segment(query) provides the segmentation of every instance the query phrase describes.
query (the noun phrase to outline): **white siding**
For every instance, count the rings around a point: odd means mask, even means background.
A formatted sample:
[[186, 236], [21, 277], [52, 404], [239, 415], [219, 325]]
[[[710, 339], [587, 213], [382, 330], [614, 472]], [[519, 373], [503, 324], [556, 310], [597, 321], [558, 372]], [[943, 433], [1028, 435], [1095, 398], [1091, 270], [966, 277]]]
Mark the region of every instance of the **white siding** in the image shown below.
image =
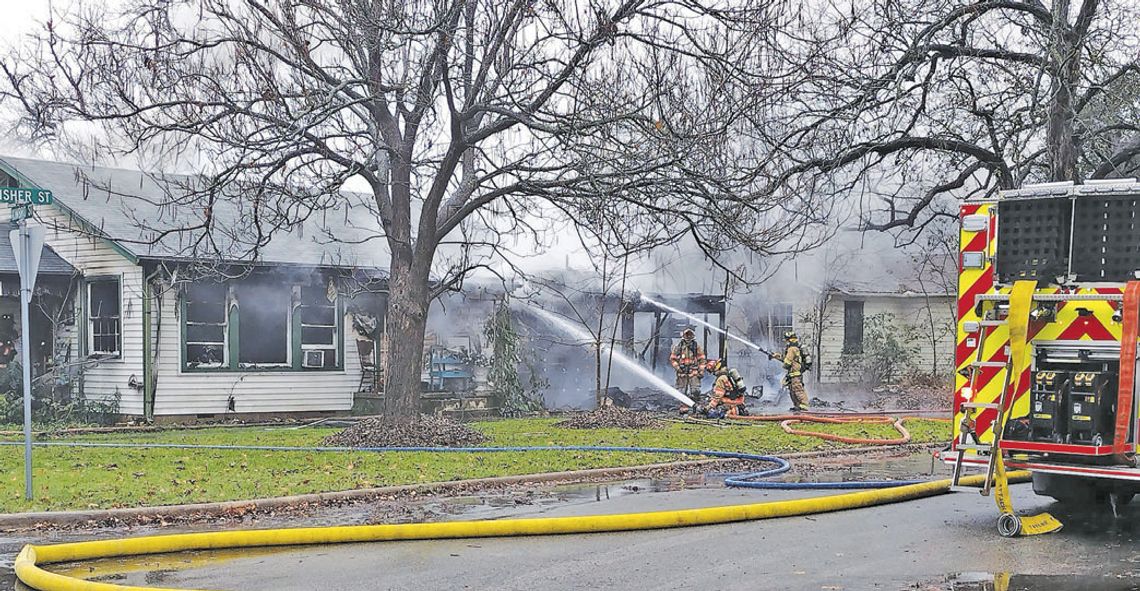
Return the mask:
[[346, 314], [344, 320], [344, 369], [339, 371], [303, 371], [184, 372], [181, 368], [181, 333], [178, 301], [174, 294], [168, 293], [162, 299], [161, 325], [159, 331], [155, 415], [226, 414], [229, 396], [235, 397], [235, 413], [258, 413], [324, 411], [347, 411], [352, 408], [354, 396], [360, 381], [360, 364], [351, 315]]
[[[86, 277], [111, 276], [120, 278], [121, 296], [121, 358], [105, 361], [88, 369], [83, 376], [84, 395], [90, 398], [113, 396], [117, 390], [120, 395], [120, 411], [125, 414], [143, 415], [143, 395], [141, 390], [132, 389], [128, 384], [132, 374], [140, 384], [143, 380], [142, 329], [142, 270], [101, 239], [90, 236], [60, 210], [54, 207], [41, 207], [36, 209], [37, 217], [46, 225], [45, 241], [64, 259], [79, 270]], [[72, 350], [77, 355], [82, 349], [76, 341]], [[87, 294], [79, 294], [75, 305]], [[77, 315], [77, 320], [87, 321]]]
[[[235, 397], [235, 411], [239, 413], [258, 413], [350, 410], [360, 379], [360, 363], [350, 314], [345, 317], [344, 369], [339, 371], [312, 371], [184, 373], [180, 368], [181, 331], [177, 314], [178, 302], [172, 293], [163, 297], [157, 349], [158, 353], [155, 415], [225, 414], [230, 394]], [[120, 412], [131, 415], [143, 415], [143, 392], [127, 386], [131, 376], [143, 383], [143, 345], [142, 298], [143, 270], [102, 240], [88, 235], [57, 208], [37, 208], [37, 214], [47, 228], [45, 241], [63, 258], [78, 269], [85, 277], [114, 276], [120, 279], [122, 294], [121, 321], [122, 341], [120, 358], [103, 362], [87, 370], [83, 380], [84, 394], [90, 398], [120, 395]], [[78, 354], [80, 349], [76, 333], [72, 349]]]
[[[941, 374], [948, 374], [954, 363], [954, 334], [952, 329], [953, 313], [951, 306], [955, 299], [949, 296], [933, 297], [929, 298], [929, 307], [933, 312], [937, 337], [937, 346], [933, 348], [929, 336], [928, 300], [921, 297], [898, 297], [869, 296], [846, 298], [864, 302], [864, 327], [873, 315], [892, 314], [897, 324], [914, 327], [918, 337], [909, 343], [917, 348], [917, 353], [911, 358], [918, 370], [926, 372], [934, 370]], [[839, 367], [843, 352], [844, 338], [844, 298], [838, 295], [829, 302], [827, 310], [828, 324], [819, 340], [820, 346], [820, 358], [816, 362], [821, 380], [826, 383], [837, 383], [850, 382], [859, 376], [844, 375]]]

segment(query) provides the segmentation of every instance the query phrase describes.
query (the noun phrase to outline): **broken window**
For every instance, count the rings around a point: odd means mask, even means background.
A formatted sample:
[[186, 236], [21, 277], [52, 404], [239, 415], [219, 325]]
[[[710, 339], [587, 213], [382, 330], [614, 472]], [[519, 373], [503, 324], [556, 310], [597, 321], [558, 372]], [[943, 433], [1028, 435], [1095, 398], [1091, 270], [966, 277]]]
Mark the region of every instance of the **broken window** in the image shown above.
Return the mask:
[[228, 317], [227, 306], [227, 285], [215, 283], [197, 283], [189, 286], [185, 293], [185, 360], [187, 367], [222, 367], [228, 363], [227, 354]]
[[785, 332], [793, 331], [794, 318], [793, 305], [786, 303], [771, 303], [773, 304], [761, 305], [758, 322], [758, 335], [759, 339], [775, 346], [783, 343]]
[[88, 283], [88, 304], [89, 334], [88, 345], [89, 353], [93, 355], [118, 355], [121, 349], [120, 284], [119, 279], [96, 279]]
[[236, 286], [238, 305], [238, 348], [239, 362], [243, 367], [254, 366], [277, 366], [289, 364], [290, 324], [292, 297], [292, 289], [278, 282], [246, 280]]
[[336, 368], [338, 363], [337, 354], [338, 320], [337, 315], [337, 291], [332, 283], [326, 287], [318, 285], [303, 285], [300, 290], [301, 305], [300, 310], [301, 332], [302, 368]]
[[794, 322], [793, 305], [785, 303], [771, 304], [770, 312], [771, 324], [773, 333], [771, 342], [782, 342], [784, 338], [785, 333], [794, 331]]

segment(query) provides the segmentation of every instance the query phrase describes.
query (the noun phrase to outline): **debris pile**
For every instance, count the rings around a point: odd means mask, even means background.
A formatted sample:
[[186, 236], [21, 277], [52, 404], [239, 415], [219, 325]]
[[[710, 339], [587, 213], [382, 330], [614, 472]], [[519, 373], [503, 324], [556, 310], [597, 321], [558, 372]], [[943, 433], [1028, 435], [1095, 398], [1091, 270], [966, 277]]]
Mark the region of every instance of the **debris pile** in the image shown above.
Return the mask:
[[380, 417], [366, 419], [324, 439], [323, 444], [327, 446], [346, 447], [462, 447], [480, 444], [488, 440], [486, 435], [461, 423], [442, 417], [424, 415], [415, 420], [403, 421], [392, 424], [387, 423]]
[[661, 422], [651, 413], [634, 411], [614, 406], [603, 406], [593, 411], [578, 413], [556, 424], [561, 427], [580, 429], [613, 428], [639, 429], [644, 428], [656, 428], [661, 426]]

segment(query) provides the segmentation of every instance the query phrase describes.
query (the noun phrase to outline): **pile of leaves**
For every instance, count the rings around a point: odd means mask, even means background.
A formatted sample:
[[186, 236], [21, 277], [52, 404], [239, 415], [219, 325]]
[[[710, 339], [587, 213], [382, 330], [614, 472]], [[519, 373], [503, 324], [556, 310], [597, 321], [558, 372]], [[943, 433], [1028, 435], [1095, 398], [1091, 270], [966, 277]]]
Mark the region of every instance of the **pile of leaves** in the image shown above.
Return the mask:
[[637, 429], [661, 427], [661, 423], [653, 414], [646, 412], [632, 411], [624, 408], [613, 406], [603, 406], [593, 411], [578, 413], [556, 424], [559, 427], [580, 429], [615, 428]]
[[387, 423], [380, 417], [366, 419], [324, 439], [323, 444], [327, 446], [348, 447], [463, 447], [477, 445], [488, 441], [488, 436], [466, 425], [444, 417], [424, 415], [412, 420]]

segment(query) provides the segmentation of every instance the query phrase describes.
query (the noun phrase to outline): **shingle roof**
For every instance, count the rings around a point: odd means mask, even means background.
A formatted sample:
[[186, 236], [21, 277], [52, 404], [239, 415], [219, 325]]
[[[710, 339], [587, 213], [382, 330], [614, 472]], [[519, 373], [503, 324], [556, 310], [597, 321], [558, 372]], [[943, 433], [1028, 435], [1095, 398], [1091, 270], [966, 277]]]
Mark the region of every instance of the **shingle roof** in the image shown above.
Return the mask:
[[250, 204], [220, 199], [211, 210], [210, 242], [201, 241], [204, 231], [162, 233], [200, 224], [204, 216], [203, 208], [192, 205], [171, 205], [172, 187], [193, 182], [193, 176], [158, 175], [132, 170], [3, 156], [0, 161], [39, 187], [51, 190], [57, 204], [137, 258], [187, 260], [219, 257], [227, 261], [343, 268], [388, 269], [389, 256], [378, 220], [364, 195], [344, 193], [345, 198], [332, 207], [315, 213], [303, 222], [270, 234], [269, 243], [256, 249], [256, 257], [251, 256], [257, 237]]
[[[75, 273], [75, 269], [58, 255], [55, 251], [45, 244], [39, 261], [38, 275], [69, 276]], [[0, 273], [9, 274], [14, 274], [18, 273], [15, 254], [8, 231], [0, 231]]]

